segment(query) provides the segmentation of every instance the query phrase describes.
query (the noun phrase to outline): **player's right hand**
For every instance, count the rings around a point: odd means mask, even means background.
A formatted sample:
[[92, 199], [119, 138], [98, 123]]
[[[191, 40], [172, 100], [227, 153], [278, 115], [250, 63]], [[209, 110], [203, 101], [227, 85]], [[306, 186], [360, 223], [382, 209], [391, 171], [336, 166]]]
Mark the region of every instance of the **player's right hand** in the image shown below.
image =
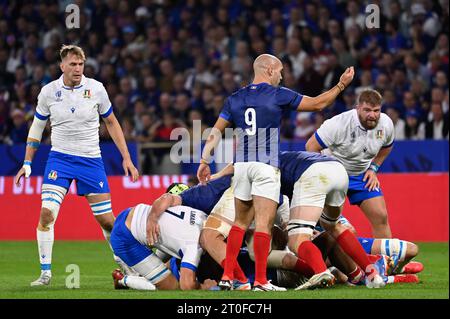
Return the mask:
[[29, 164], [24, 164], [17, 174], [15, 175], [14, 182], [17, 186], [20, 186], [20, 180], [23, 175], [25, 175], [25, 178], [29, 178], [29, 177], [31, 173], [31, 165]]
[[148, 244], [150, 245], [154, 245], [158, 240], [158, 239], [160, 232], [158, 221], [154, 217], [150, 216], [152, 215], [151, 213], [147, 222], [146, 235]]
[[211, 177], [211, 173], [209, 165], [205, 164], [206, 163], [201, 163], [199, 166], [197, 173], [197, 177], [200, 183], [203, 184], [204, 184], [209, 181]]
[[353, 79], [354, 75], [354, 66], [347, 68], [346, 69], [343, 74], [342, 74], [340, 78], [340, 82], [342, 82], [345, 86], [346, 87], [350, 84]]

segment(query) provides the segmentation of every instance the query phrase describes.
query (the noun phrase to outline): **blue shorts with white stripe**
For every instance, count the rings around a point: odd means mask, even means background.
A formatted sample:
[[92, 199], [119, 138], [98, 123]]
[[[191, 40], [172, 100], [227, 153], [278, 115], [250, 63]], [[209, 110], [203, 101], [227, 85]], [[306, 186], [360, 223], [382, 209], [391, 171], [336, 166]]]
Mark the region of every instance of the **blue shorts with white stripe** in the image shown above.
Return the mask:
[[110, 192], [102, 158], [91, 158], [83, 157], [60, 153], [55, 151], [50, 151], [44, 175], [44, 184], [57, 185], [69, 189], [72, 180], [76, 180], [77, 194], [81, 196], [93, 193], [101, 194]]

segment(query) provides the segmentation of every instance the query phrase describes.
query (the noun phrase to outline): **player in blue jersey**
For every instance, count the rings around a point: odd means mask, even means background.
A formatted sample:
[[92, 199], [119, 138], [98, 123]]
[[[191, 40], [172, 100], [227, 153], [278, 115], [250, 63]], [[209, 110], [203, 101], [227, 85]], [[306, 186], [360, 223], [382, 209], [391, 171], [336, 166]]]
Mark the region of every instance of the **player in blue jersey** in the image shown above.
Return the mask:
[[[109, 241], [110, 234], [114, 221], [112, 210], [110, 193], [99, 146], [99, 118], [102, 117], [107, 129], [123, 158], [123, 167], [126, 175], [130, 174], [135, 182], [139, 175], [131, 160], [121, 128], [114, 114], [106, 91], [102, 83], [83, 75], [85, 55], [80, 47], [70, 45], [62, 47], [60, 52], [62, 76], [58, 79], [44, 86], [39, 94], [35, 116], [28, 135], [24, 164], [15, 177], [15, 183], [19, 185], [22, 176], [29, 177], [31, 173], [31, 163], [39, 146], [48, 118], [51, 125], [51, 140], [52, 146], [45, 170], [42, 188], [42, 206], [37, 231], [37, 238], [41, 271], [41, 275], [31, 286], [49, 285], [51, 278], [51, 270], [52, 250], [54, 239], [54, 225], [61, 205], [72, 181], [76, 181], [78, 195], [86, 197], [95, 218], [102, 228], [105, 238]], [[120, 259], [115, 258], [119, 264]]]
[[272, 226], [275, 215], [279, 197], [280, 178], [278, 164], [279, 128], [283, 110], [312, 111], [318, 111], [331, 104], [337, 96], [352, 80], [354, 73], [353, 68], [348, 68], [341, 77], [339, 83], [328, 91], [316, 97], [304, 96], [286, 88], [278, 86], [282, 78], [281, 72], [283, 67], [281, 61], [272, 55], [262, 54], [256, 58], [253, 65], [255, 76], [253, 82], [228, 97], [219, 118], [215, 124], [212, 132], [208, 138], [202, 154], [202, 158], [197, 174], [200, 182], [205, 183], [210, 177], [210, 171], [209, 164], [212, 152], [227, 127], [234, 125], [234, 132], [238, 139], [235, 157], [235, 171], [233, 183], [236, 211], [236, 216], [234, 224], [230, 231], [227, 243], [227, 256], [225, 262], [223, 278], [220, 284], [224, 290], [232, 288], [237, 255], [246, 230], [254, 219], [256, 225], [254, 242], [255, 260], [255, 281], [254, 290], [259, 291], [280, 290], [267, 281], [266, 275], [267, 257], [269, 253]]
[[319, 250], [311, 241], [314, 229], [320, 220], [322, 225], [336, 240], [341, 247], [358, 265], [350, 275], [350, 281], [360, 282], [362, 278], [366, 278], [366, 285], [370, 288], [378, 288], [384, 286], [384, 282], [377, 269], [370, 261], [354, 234], [338, 223], [348, 186], [348, 176], [343, 165], [333, 158], [310, 152], [281, 152], [280, 156], [281, 182], [281, 192], [291, 198], [290, 220], [288, 226], [289, 241], [288, 245], [290, 250], [296, 253], [299, 258], [304, 260], [313, 269], [315, 274], [304, 284], [297, 289], [312, 289], [317, 287], [333, 285], [335, 279], [328, 269]]

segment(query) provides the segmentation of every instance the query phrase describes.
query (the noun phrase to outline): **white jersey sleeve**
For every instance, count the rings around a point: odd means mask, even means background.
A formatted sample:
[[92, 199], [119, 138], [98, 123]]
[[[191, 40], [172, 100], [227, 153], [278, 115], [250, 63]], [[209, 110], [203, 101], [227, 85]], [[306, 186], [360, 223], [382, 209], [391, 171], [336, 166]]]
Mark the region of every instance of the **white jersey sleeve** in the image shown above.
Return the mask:
[[48, 99], [47, 95], [49, 86], [47, 85], [43, 87], [42, 88], [38, 96], [38, 99], [35, 116], [41, 120], [45, 120], [49, 117], [50, 113], [49, 107], [47, 99]]
[[339, 129], [342, 125], [341, 119], [342, 117], [338, 115], [327, 120], [319, 127], [315, 134], [316, 139], [323, 148], [327, 148], [334, 145], [339, 144], [342, 138], [342, 134], [343, 130]]
[[391, 119], [386, 114], [382, 113], [381, 114], [382, 121], [385, 123], [386, 136], [385, 137], [385, 143], [383, 144], [383, 148], [386, 148], [392, 146], [393, 142], [394, 144], [395, 132], [394, 125]]
[[112, 112], [112, 105], [110, 101], [106, 90], [104, 86], [102, 85], [101, 85], [98, 92], [99, 96], [99, 106], [98, 111], [101, 116], [105, 118], [106, 117]]

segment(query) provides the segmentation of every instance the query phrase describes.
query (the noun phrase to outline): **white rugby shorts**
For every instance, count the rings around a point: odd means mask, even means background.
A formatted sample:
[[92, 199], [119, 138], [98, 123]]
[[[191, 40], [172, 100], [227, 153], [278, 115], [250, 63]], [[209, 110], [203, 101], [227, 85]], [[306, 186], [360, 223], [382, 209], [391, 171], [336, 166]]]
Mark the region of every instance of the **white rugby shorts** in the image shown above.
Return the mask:
[[328, 161], [326, 162], [317, 162], [313, 164], [304, 172], [300, 178], [294, 185], [291, 208], [299, 206], [310, 206], [323, 208], [325, 204], [329, 206], [339, 207], [344, 204], [349, 182], [348, 176], [344, 167], [341, 163], [333, 161]]
[[257, 162], [238, 162], [234, 164], [234, 175], [233, 180], [234, 196], [239, 199], [245, 201], [252, 200], [252, 195], [264, 197], [279, 203], [280, 187], [280, 173], [279, 169], [268, 164]]

